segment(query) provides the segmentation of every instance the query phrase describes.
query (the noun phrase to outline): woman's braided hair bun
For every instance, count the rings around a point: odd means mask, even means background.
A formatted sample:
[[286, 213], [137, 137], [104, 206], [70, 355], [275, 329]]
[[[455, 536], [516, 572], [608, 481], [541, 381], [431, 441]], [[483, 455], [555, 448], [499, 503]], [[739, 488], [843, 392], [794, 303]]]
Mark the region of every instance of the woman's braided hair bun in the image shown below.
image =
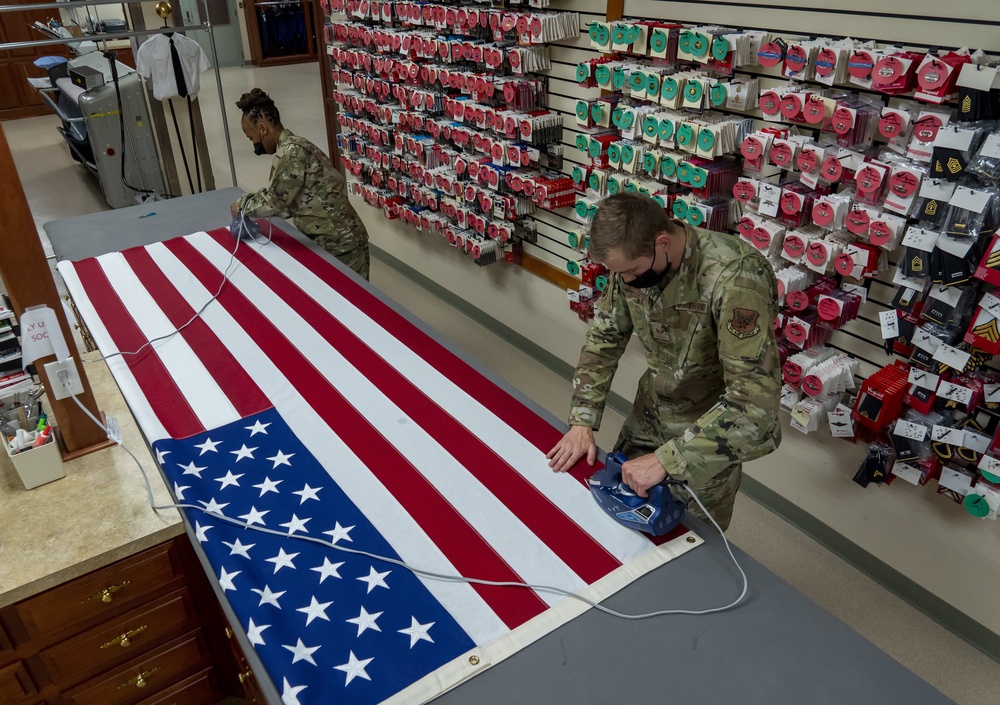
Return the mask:
[[250, 92], [243, 94], [236, 103], [237, 106], [252, 124], [263, 118], [275, 125], [281, 125], [279, 112], [274, 102], [269, 95], [259, 88], [253, 88]]

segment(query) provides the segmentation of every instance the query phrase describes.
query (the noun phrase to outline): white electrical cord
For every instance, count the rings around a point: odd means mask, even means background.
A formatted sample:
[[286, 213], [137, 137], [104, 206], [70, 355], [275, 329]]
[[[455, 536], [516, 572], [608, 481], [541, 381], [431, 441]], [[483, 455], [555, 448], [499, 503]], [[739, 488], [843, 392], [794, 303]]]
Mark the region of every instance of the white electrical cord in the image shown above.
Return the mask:
[[[693, 490], [684, 483], [684, 487], [721, 535], [727, 550], [742, 579], [742, 592], [734, 601], [723, 607], [698, 610], [663, 610], [635, 615], [620, 613], [576, 593], [559, 587], [511, 581], [493, 581], [438, 573], [413, 566], [401, 560], [343, 546], [313, 537], [283, 532], [244, 522], [213, 511], [207, 511], [205, 507], [183, 503], [156, 505], [148, 475], [136, 456], [122, 444], [121, 440], [113, 437], [106, 426], [99, 421], [75, 396], [71, 395], [74, 401], [88, 417], [108, 434], [109, 439], [113, 440], [130, 455], [138, 467], [143, 478], [149, 504], [152, 509], [194, 509], [214, 518], [245, 528], [282, 537], [311, 542], [343, 552], [359, 555], [401, 567], [415, 574], [438, 580], [492, 586], [526, 588], [536, 591], [558, 594], [576, 599], [601, 612], [620, 619], [637, 620], [670, 615], [703, 615], [727, 611], [739, 605], [748, 593], [748, 578], [739, 564], [723, 531]], [[66, 389], [70, 390], [68, 372], [60, 370], [59, 377]]]
[[[236, 245], [231, 253], [230, 261], [223, 273], [223, 279], [214, 295], [185, 323], [172, 332], [148, 341], [135, 351], [121, 351], [102, 357], [84, 360], [85, 364], [108, 360], [118, 356], [137, 355], [156, 342], [167, 340], [179, 333], [200, 317], [210, 304], [216, 300], [230, 279], [231, 271], [236, 260], [236, 255], [245, 231], [245, 206], [240, 212], [240, 228], [239, 235], [235, 236]], [[246, 233], [255, 243], [265, 245], [270, 244], [273, 234], [273, 224], [271, 218], [268, 218], [269, 230], [266, 239], [258, 240], [256, 236], [248, 231]]]

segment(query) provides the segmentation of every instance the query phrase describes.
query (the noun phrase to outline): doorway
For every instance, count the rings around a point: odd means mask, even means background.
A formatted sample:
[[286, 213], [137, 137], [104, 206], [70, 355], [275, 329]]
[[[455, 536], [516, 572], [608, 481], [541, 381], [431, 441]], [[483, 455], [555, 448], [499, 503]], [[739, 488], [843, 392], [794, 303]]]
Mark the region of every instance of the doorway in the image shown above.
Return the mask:
[[[184, 25], [191, 26], [209, 20], [212, 25], [216, 45], [218, 68], [242, 66], [244, 62], [242, 42], [236, 0], [179, 0]], [[212, 63], [216, 61], [212, 53], [211, 38], [206, 30], [195, 30], [187, 33], [189, 37], [198, 42]]]

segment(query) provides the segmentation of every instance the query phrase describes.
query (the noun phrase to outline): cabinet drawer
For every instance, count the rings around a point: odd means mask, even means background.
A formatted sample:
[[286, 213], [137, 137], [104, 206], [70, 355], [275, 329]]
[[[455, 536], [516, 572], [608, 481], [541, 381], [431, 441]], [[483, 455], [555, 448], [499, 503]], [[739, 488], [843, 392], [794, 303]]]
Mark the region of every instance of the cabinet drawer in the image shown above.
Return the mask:
[[13, 608], [31, 637], [40, 639], [76, 625], [121, 611], [121, 606], [150, 593], [170, 582], [183, 576], [183, 569], [173, 542], [169, 542], [106, 567], [17, 604]]
[[142, 701], [137, 705], [212, 705], [220, 701], [224, 696], [219, 686], [213, 669], [208, 668], [188, 678], [152, 697]]
[[130, 705], [159, 694], [193, 671], [203, 667], [209, 663], [209, 653], [199, 629], [165, 645], [123, 667], [98, 677], [64, 694], [64, 702], [68, 705]]
[[0, 667], [11, 661], [15, 658], [14, 648], [11, 640], [5, 630], [2, 621], [0, 621]]
[[7, 705], [13, 705], [25, 702], [37, 693], [37, 689], [30, 676], [20, 661], [0, 669], [0, 703]]
[[235, 660], [238, 671], [238, 679], [243, 691], [243, 695], [254, 705], [266, 705], [267, 701], [245, 656], [243, 651], [235, 637], [231, 628], [227, 627], [226, 631], [231, 651]]
[[72, 685], [85, 678], [123, 663], [195, 625], [197, 618], [192, 599], [187, 589], [181, 589], [142, 607], [117, 617], [74, 638], [51, 647], [40, 653], [39, 657], [53, 680], [64, 686]]

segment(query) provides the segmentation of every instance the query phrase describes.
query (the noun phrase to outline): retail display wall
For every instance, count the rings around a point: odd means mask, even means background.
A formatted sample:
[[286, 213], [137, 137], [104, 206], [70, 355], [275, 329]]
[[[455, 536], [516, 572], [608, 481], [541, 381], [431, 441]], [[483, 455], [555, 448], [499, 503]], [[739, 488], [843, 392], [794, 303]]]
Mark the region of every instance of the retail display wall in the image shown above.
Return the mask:
[[[586, 258], [587, 225], [603, 196], [620, 191], [647, 192], [678, 218], [744, 237], [770, 257], [782, 288], [782, 312], [776, 324], [782, 347], [789, 442], [758, 473], [776, 494], [794, 497], [800, 507], [994, 631], [1000, 629], [984, 595], [919, 575], [922, 569], [897, 555], [906, 542], [856, 530], [855, 514], [884, 502], [890, 517], [905, 503], [915, 530], [937, 537], [961, 524], [962, 545], [951, 573], [987, 583], [1000, 572], [994, 524], [978, 520], [995, 518], [1000, 502], [1000, 453], [994, 355], [1000, 351], [997, 241], [1000, 146], [996, 59], [1000, 9], [973, 1], [948, 3], [947, 13], [935, 3], [838, 0], [819, 8], [797, 0], [704, 2], [630, 1], [618, 6], [589, 1], [460, 7], [498, 16], [500, 34], [458, 23], [459, 5], [441, 5], [443, 16], [413, 21], [413, 3], [333, 3], [329, 38], [343, 152], [355, 183], [356, 201], [378, 248], [468, 307], [568, 366], [574, 364], [585, 324], [605, 280], [603, 271]], [[509, 148], [525, 142], [480, 120], [483, 132], [502, 144], [500, 153], [442, 135], [469, 127], [469, 102], [510, 112], [510, 102], [420, 73], [427, 64], [498, 83], [544, 81], [545, 104], [527, 106], [560, 117], [562, 124], [523, 166], [512, 169]], [[438, 101], [415, 107], [391, 91], [408, 78], [351, 65], [351, 53], [412, 62], [417, 76], [410, 83]], [[428, 169], [417, 148], [438, 146], [499, 175], [496, 183], [438, 160]], [[532, 37], [532, 18], [578, 13], [579, 36]], [[629, 350], [613, 389], [628, 399], [643, 368], [640, 350]], [[465, 42], [503, 50], [501, 63], [475, 67], [453, 51]], [[437, 35], [438, 44], [399, 54], [391, 37], [413, 31]], [[375, 78], [373, 112], [354, 102], [358, 72]], [[813, 449], [829, 462], [803, 468], [789, 453]], [[399, 194], [400, 181], [418, 182], [416, 200]], [[491, 236], [490, 225], [510, 226], [509, 237]], [[497, 209], [492, 197], [510, 196], [515, 206]], [[453, 205], [478, 218], [459, 224]], [[831, 471], [839, 484], [831, 497], [829, 477], [809, 474]], [[522, 70], [528, 54], [539, 62], [535, 71]], [[892, 498], [869, 495], [887, 484]], [[389, 94], [377, 95], [379, 79], [390, 84]], [[960, 567], [979, 552], [985, 562]], [[562, 200], [567, 177], [573, 203]]]

